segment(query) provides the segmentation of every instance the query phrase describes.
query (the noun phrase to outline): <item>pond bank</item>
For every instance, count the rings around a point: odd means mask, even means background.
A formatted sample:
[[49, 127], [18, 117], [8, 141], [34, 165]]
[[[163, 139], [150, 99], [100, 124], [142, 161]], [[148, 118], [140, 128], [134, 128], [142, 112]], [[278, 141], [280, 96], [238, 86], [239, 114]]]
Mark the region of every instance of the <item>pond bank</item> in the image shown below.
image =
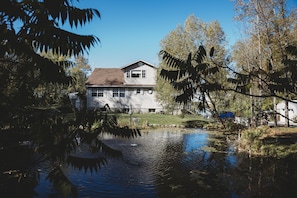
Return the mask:
[[297, 155], [297, 128], [277, 127], [270, 128], [269, 126], [262, 126], [255, 128], [246, 129], [241, 125], [232, 123], [227, 125], [227, 129], [222, 129], [218, 123], [214, 123], [213, 120], [208, 120], [196, 115], [182, 115], [184, 116], [176, 115], [152, 114], [134, 114], [130, 117], [127, 113], [118, 115], [119, 123], [141, 129], [143, 131], [147, 131], [157, 129], [184, 130], [192, 128], [205, 128], [210, 131], [220, 131], [219, 134], [224, 136], [225, 141], [231, 141], [235, 143], [235, 151], [241, 153], [246, 153], [252, 156], [266, 156], [280, 158], [290, 155]]
[[263, 156], [281, 158], [289, 156], [296, 155], [297, 157], [297, 128], [285, 127], [281, 127], [271, 128], [267, 126], [259, 126], [261, 127], [247, 129], [240, 132], [237, 142], [237, 150], [240, 152], [248, 152], [252, 156]]
[[117, 120], [118, 120], [118, 124], [122, 126], [128, 126], [135, 127], [140, 129], [155, 128], [202, 128], [212, 120], [210, 120], [204, 119], [204, 118], [198, 115], [193, 115], [187, 114], [183, 115], [179, 115], [157, 114], [149, 114], [151, 113], [143, 114], [136, 114], [136, 113], [131, 115], [127, 114], [116, 114]]

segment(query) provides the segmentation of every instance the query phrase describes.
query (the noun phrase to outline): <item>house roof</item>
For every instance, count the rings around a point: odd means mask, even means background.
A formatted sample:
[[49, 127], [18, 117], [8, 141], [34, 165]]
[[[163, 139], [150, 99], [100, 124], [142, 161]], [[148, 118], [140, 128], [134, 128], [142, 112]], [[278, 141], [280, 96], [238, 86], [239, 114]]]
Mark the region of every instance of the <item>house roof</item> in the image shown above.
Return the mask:
[[142, 60], [137, 60], [139, 61], [136, 61], [127, 65], [123, 66], [121, 69], [123, 70], [129, 67], [138, 67], [140, 63], [141, 64], [144, 64], [149, 66], [155, 68], [155, 66], [147, 62]]
[[123, 71], [119, 68], [95, 68], [91, 75], [89, 77], [86, 82], [86, 85], [123, 85], [124, 83], [124, 75]]

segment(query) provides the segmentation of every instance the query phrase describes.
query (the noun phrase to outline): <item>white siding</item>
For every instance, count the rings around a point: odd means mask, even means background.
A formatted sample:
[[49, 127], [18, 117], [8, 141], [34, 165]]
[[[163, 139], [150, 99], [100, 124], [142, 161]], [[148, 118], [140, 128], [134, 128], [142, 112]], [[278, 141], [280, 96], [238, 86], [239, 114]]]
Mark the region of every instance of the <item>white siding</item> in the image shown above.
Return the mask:
[[149, 112], [150, 109], [155, 109], [156, 112], [160, 112], [162, 109], [161, 105], [156, 101], [156, 95], [155, 91], [151, 88], [140, 88], [140, 93], [136, 93], [136, 89], [138, 88], [125, 88], [125, 97], [113, 97], [113, 88], [105, 88], [103, 97], [92, 97], [91, 89], [89, 87], [87, 94], [88, 102], [87, 100], [88, 108], [101, 108], [105, 105], [108, 104], [111, 109], [118, 109], [123, 110], [124, 108], [128, 109], [128, 108], [132, 107], [133, 111], [136, 112]]
[[[158, 112], [162, 111], [162, 107], [156, 100], [156, 94], [154, 90], [154, 87], [156, 83], [156, 68], [146, 64], [140, 61], [141, 64], [134, 64], [130, 66], [123, 68], [124, 72], [124, 84], [118, 87], [125, 88], [125, 97], [113, 97], [113, 87], [104, 87], [104, 88], [103, 97], [92, 96], [92, 87], [102, 87], [104, 86], [100, 86], [92, 85], [91, 87], [87, 87], [87, 108], [101, 108], [108, 104], [111, 109], [121, 109], [119, 110], [128, 109], [131, 107], [133, 112], [146, 112], [153, 111]], [[132, 71], [139, 75], [139, 77], [132, 77]], [[137, 93], [136, 89], [140, 89], [140, 93]], [[127, 76], [127, 71], [129, 73]], [[145, 76], [142, 75], [145, 73]]]
[[[277, 112], [281, 114], [279, 117], [279, 121], [282, 122], [286, 122], [285, 113], [286, 109], [285, 108], [285, 101], [283, 101], [278, 104], [277, 105]], [[292, 119], [297, 116], [297, 104], [295, 103], [290, 102], [288, 103], [289, 111], [289, 119]], [[296, 100], [295, 102], [297, 102]], [[282, 115], [284, 116], [281, 116]]]
[[[156, 69], [150, 66], [146, 65], [141, 65], [143, 66], [135, 67], [136, 68], [130, 67], [126, 68], [124, 72], [125, 74], [125, 84], [130, 84], [141, 85], [139, 84], [146, 85], [155, 85], [156, 83]], [[139, 78], [132, 78], [131, 74], [129, 78], [127, 78], [127, 72], [130, 72], [130, 75], [133, 70], [145, 71], [145, 76], [143, 79], [141, 75]]]

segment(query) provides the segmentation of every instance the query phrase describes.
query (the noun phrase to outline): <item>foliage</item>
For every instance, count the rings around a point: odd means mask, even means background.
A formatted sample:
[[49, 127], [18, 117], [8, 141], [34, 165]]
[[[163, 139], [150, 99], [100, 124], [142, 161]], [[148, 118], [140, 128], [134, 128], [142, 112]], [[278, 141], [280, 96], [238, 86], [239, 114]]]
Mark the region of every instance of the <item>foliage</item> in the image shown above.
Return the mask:
[[[218, 67], [212, 67], [208, 64], [203, 62], [207, 54], [204, 47], [200, 46], [198, 51], [194, 54], [192, 59], [192, 53], [189, 54], [187, 60], [182, 60], [174, 57], [165, 51], [161, 51], [160, 54], [162, 56], [162, 60], [171, 67], [177, 69], [171, 71], [164, 69], [161, 70], [160, 75], [170, 82], [173, 87], [177, 90], [183, 92], [175, 97], [176, 102], [185, 103], [190, 102], [194, 98], [195, 94], [200, 93], [201, 108], [205, 106], [206, 100], [206, 94], [213, 90], [216, 88], [220, 89], [220, 85], [216, 83], [209, 82], [207, 76], [214, 74], [218, 71]], [[214, 55], [211, 52], [210, 56]]]
[[[2, 162], [1, 169], [2, 176], [0, 176], [1, 184], [8, 188], [1, 188], [0, 193], [3, 194], [14, 185], [14, 181], [18, 179], [20, 183], [24, 185], [28, 182], [34, 184], [31, 188], [31, 191], [38, 183], [39, 179], [36, 175], [39, 169], [36, 168], [47, 163], [48, 169], [43, 171], [49, 171], [47, 179], [65, 196], [72, 194], [73, 197], [77, 197], [77, 190], [75, 184], [69, 179], [64, 171], [67, 166], [80, 170], [89, 171], [99, 171], [101, 167], [107, 163], [109, 157], [114, 157], [118, 158], [122, 157], [121, 151], [113, 149], [103, 142], [100, 138], [102, 134], [107, 133], [116, 136], [131, 138], [141, 135], [139, 130], [126, 127], [119, 127], [114, 117], [94, 111], [80, 112], [75, 116], [70, 117], [56, 109], [31, 109], [31, 117], [20, 117], [18, 122], [12, 123], [9, 129], [1, 129], [1, 139], [0, 143], [1, 147], [0, 157]], [[22, 128], [18, 124], [22, 119], [26, 119], [27, 126]], [[87, 151], [83, 157], [80, 153], [75, 151], [79, 148], [83, 149]], [[5, 173], [10, 171], [11, 177], [5, 177]], [[8, 192], [13, 195], [14, 192]], [[95, 123], [101, 123], [96, 125], [94, 126]]]
[[[270, 111], [273, 106], [272, 101], [272, 97], [285, 100], [292, 100], [296, 95], [296, 49], [296, 39], [294, 36], [296, 32], [296, 16], [293, 9], [287, 12], [285, 1], [269, 0], [263, 1], [236, 1], [235, 7], [238, 12], [237, 18], [249, 24], [248, 29], [247, 38], [236, 43], [233, 53], [232, 60], [236, 62], [236, 68], [223, 56], [219, 59], [213, 58], [209, 61], [207, 56], [203, 57], [203, 63], [207, 64], [217, 70], [210, 75], [203, 77], [214, 89], [208, 92], [209, 103], [217, 107], [212, 109], [223, 110], [227, 108], [236, 110], [243, 114], [248, 115], [248, 108], [250, 107], [252, 117], [255, 111], [261, 112], [263, 108], [269, 108]], [[193, 64], [192, 51], [186, 50], [189, 43], [194, 46], [198, 38], [186, 40], [181, 26], [174, 34], [175, 38], [183, 40], [177, 48], [173, 47], [172, 42], [166, 50], [161, 50], [161, 54], [162, 64], [166, 64], [167, 68], [162, 66], [164, 70], [159, 74], [169, 81], [178, 92], [175, 98], [178, 101], [190, 101], [194, 99], [193, 93], [204, 93], [196, 87], [202, 86], [189, 81], [191, 75], [202, 76], [204, 71], [186, 69], [186, 63]], [[214, 42], [213, 47], [215, 54], [220, 54], [219, 44]], [[246, 105], [237, 107], [236, 103], [230, 102], [233, 100], [242, 100]], [[181, 54], [177, 54], [175, 51], [181, 48], [183, 50]], [[205, 49], [210, 49], [212, 48], [205, 45]], [[196, 33], [199, 28], [191, 33]], [[200, 28], [206, 27], [201, 24]], [[188, 57], [184, 56], [187, 51]], [[270, 12], [274, 9], [274, 13]], [[201, 107], [205, 108], [205, 104]], [[180, 74], [175, 73], [180, 71]]]
[[68, 83], [46, 82], [41, 82], [34, 91], [34, 95], [37, 99], [37, 104], [42, 105], [49, 105], [58, 104], [63, 105], [63, 101], [65, 97], [67, 98], [69, 93], [76, 93], [80, 98], [82, 104], [86, 100], [85, 97], [86, 93], [85, 82], [87, 78], [86, 75], [91, 69], [90, 65], [88, 65], [88, 60], [81, 55], [77, 56], [73, 62], [69, 60], [69, 57], [61, 56], [54, 54], [52, 52], [40, 53], [42, 57], [43, 56], [55, 62], [61, 63], [61, 62], [65, 63], [62, 66], [65, 70], [67, 77], [70, 79]]
[[259, 155], [263, 156], [270, 157], [284, 158], [288, 156], [296, 156], [296, 151], [297, 147], [295, 143], [297, 137], [295, 128], [283, 128], [285, 127], [280, 128], [258, 127], [259, 128], [254, 128], [243, 130], [241, 134], [240, 138], [237, 143], [237, 149], [241, 151], [248, 151], [252, 155]]
[[[247, 95], [252, 95], [265, 98], [266, 97], [276, 96], [281, 99], [285, 99], [283, 94], [288, 92], [291, 95], [297, 95], [296, 88], [296, 79], [297, 81], [296, 74], [296, 70], [295, 68], [297, 63], [296, 60], [297, 56], [294, 54], [294, 50], [295, 46], [287, 46], [285, 53], [292, 58], [283, 60], [284, 67], [280, 69], [276, 69], [271, 72], [267, 72], [262, 69], [254, 69], [246, 74], [235, 72], [235, 78], [228, 79], [235, 85], [233, 88], [235, 92]], [[262, 86], [266, 87], [265, 91], [262, 95], [252, 94], [248, 93], [249, 88], [254, 79], [261, 80]], [[258, 74], [262, 74], [260, 79]]]
[[[214, 48], [210, 49], [209, 53], [207, 53], [204, 47], [200, 46], [193, 56], [192, 53], [189, 53], [188, 58], [184, 60], [177, 58], [165, 51], [161, 51], [160, 54], [162, 61], [175, 70], [171, 70], [161, 69], [160, 76], [167, 80], [171, 84], [174, 89], [178, 90], [180, 94], [175, 97], [175, 101], [179, 103], [186, 104], [190, 102], [195, 98], [196, 98], [198, 105], [198, 109], [203, 111], [207, 109], [211, 110], [213, 117], [215, 117], [224, 125], [223, 121], [219, 118], [217, 109], [216, 104], [212, 98], [211, 93], [218, 91], [224, 90], [223, 84], [218, 80], [214, 80], [217, 73], [219, 73], [222, 69], [221, 65], [215, 64], [210, 64], [214, 62], [212, 58], [214, 55]], [[207, 62], [206, 57], [213, 62]]]
[[85, 83], [87, 79], [86, 74], [91, 71], [91, 67], [88, 63], [88, 59], [87, 59], [81, 55], [80, 55], [75, 58], [75, 62], [73, 66], [72, 67], [68, 69], [69, 76], [73, 77], [72, 78], [72, 82], [69, 87], [70, 92], [77, 92], [81, 94], [81, 95], [85, 95], [86, 93]]
[[[161, 51], [160, 54], [163, 61], [169, 66], [176, 69], [174, 70], [161, 69], [160, 76], [169, 81], [173, 88], [181, 93], [175, 97], [176, 102], [186, 104], [194, 99], [194, 97], [198, 95], [199, 101], [198, 107], [203, 110], [212, 105], [212, 111], [217, 112], [217, 110], [210, 93], [217, 91], [231, 91], [245, 95], [267, 98], [275, 96], [284, 100], [283, 94], [288, 92], [292, 95], [296, 96], [297, 93], [295, 89], [297, 85], [296, 72], [296, 63], [295, 59], [297, 56], [293, 53], [297, 53], [294, 46], [290, 46], [286, 48], [286, 52], [292, 56], [290, 60], [287, 59], [283, 61], [285, 67], [281, 70], [276, 70], [273, 72], [266, 72], [261, 69], [254, 69], [248, 73], [240, 73], [233, 70], [225, 64], [209, 64], [206, 59], [207, 54], [203, 46], [200, 46], [198, 51], [192, 56], [191, 52], [187, 59], [183, 60], [175, 57], [165, 51]], [[210, 78], [222, 69], [220, 68], [226, 68], [233, 71], [234, 77], [229, 77], [228, 79], [232, 84], [221, 84], [218, 80], [213, 82]], [[249, 88], [254, 79], [259, 79], [259, 72], [261, 75], [261, 83], [266, 85], [266, 94], [262, 94], [261, 96], [250, 93]], [[214, 48], [211, 48], [209, 54], [210, 58], [213, 56]], [[286, 76], [283, 78], [280, 76]]]
[[[211, 47], [215, 47], [216, 53], [212, 55], [212, 59], [218, 62], [223, 62], [225, 57], [227, 53], [225, 47], [226, 43], [225, 39], [225, 35], [218, 22], [214, 21], [207, 23], [202, 21], [197, 17], [190, 15], [185, 21], [183, 26], [179, 25], [176, 29], [172, 31], [161, 41], [161, 45], [162, 51], [164, 51], [179, 59], [183, 60], [187, 59], [189, 53], [195, 54], [200, 45], [204, 45], [206, 49], [211, 49]], [[174, 101], [174, 97], [181, 92], [175, 89], [163, 78], [158, 75], [157, 78], [157, 87], [156, 85], [158, 99], [163, 103], [168, 112], [172, 112], [176, 107], [187, 109], [193, 111], [197, 110], [195, 103], [195, 101], [188, 101], [188, 105], [184, 106]], [[220, 69], [220, 71], [208, 77], [208, 81], [220, 80], [220, 83], [224, 84], [227, 81], [223, 82], [226, 78], [227, 74], [225, 69]], [[165, 62], [161, 61], [158, 74], [164, 69], [169, 71], [176, 70]], [[216, 94], [212, 98], [217, 100], [216, 101], [219, 105], [222, 100], [219, 98], [223, 97], [224, 93], [216, 92], [212, 92]], [[209, 62], [210, 66], [212, 63], [210, 60]]]
[[48, 0], [40, 1], [29, 1], [5, 0], [0, 2], [0, 39], [1, 43], [0, 54], [0, 64], [1, 68], [0, 73], [1, 85], [0, 87], [1, 108], [13, 108], [17, 112], [15, 105], [22, 108], [26, 106], [35, 104], [34, 91], [38, 86], [47, 83], [68, 83], [72, 80], [66, 75], [65, 70], [69, 65], [69, 61], [65, 61], [53, 60], [43, 56], [39, 52], [52, 52], [52, 54], [62, 56], [76, 56], [85, 52], [99, 41], [98, 37], [91, 35], [79, 35], [60, 28], [60, 26], [68, 24], [72, 27], [80, 27], [91, 21], [96, 17], [100, 17], [99, 11], [95, 9], [82, 9], [72, 6], [71, 1], [67, 0], [53, 1]]
[[[51, 95], [62, 91], [58, 89], [64, 84], [71, 82], [71, 78], [66, 75], [66, 68], [72, 64], [68, 61], [59, 57], [77, 56], [84, 53], [99, 41], [98, 37], [91, 35], [79, 35], [63, 29], [59, 27], [69, 24], [72, 27], [80, 27], [91, 21], [96, 17], [100, 17], [99, 11], [95, 9], [82, 9], [72, 6], [72, 2], [68, 0], [52, 1], [47, 0], [39, 1], [29, 1], [5, 0], [0, 2], [0, 41], [1, 45], [0, 52], [0, 77], [1, 81], [0, 92], [0, 97], [1, 101], [0, 108], [8, 117], [0, 121], [6, 122], [12, 119], [12, 117], [17, 115], [20, 110], [26, 107], [40, 104], [40, 88], [49, 87], [50, 87], [50, 93], [44, 93], [49, 95], [48, 100], [52, 100]], [[51, 54], [50, 57], [44, 56], [44, 54]], [[42, 104], [48, 104], [49, 102], [42, 101]]]
[[[263, 101], [262, 98], [277, 97], [284, 100], [295, 99], [296, 94], [294, 79], [290, 79], [290, 75], [295, 75], [293, 70], [288, 67], [287, 59], [297, 59], [289, 55], [288, 47], [296, 46], [296, 8], [289, 5], [289, 1], [279, 0], [268, 0], [258, 1], [254, 0], [248, 1], [234, 0], [234, 5], [236, 13], [235, 19], [243, 23], [245, 38], [237, 42], [233, 48], [233, 59], [236, 63], [237, 72], [232, 80], [238, 84], [236, 87], [237, 91], [246, 95], [252, 95], [249, 99], [252, 116], [263, 109], [268, 110], [267, 106], [273, 106], [273, 100], [269, 100]], [[291, 64], [291, 66], [296, 67], [296, 64]]]
[[[69, 83], [83, 81], [81, 70], [76, 75], [68, 76], [67, 69], [74, 65], [67, 58], [72, 57], [78, 57], [86, 52], [100, 40], [95, 35], [79, 35], [61, 28], [68, 25], [72, 28], [82, 27], [100, 15], [98, 10], [89, 8], [81, 9], [73, 6], [73, 1], [67, 0], [34, 0], [30, 1], [2, 0], [0, 4], [0, 107], [1, 114], [0, 125], [0, 154], [1, 164], [0, 168], [1, 194], [5, 195], [7, 191], [11, 196], [32, 195], [33, 189], [38, 183], [40, 170], [36, 167], [47, 165], [49, 173], [48, 178], [64, 196], [72, 192], [73, 197], [77, 196], [77, 190], [66, 175], [63, 168], [69, 164], [75, 168], [87, 170], [98, 170], [106, 161], [107, 157], [120, 157], [120, 151], [116, 151], [107, 146], [98, 138], [98, 134], [109, 133], [126, 137], [134, 137], [140, 134], [137, 129], [131, 130], [126, 127], [118, 127], [115, 121], [106, 115], [97, 114], [97, 112], [79, 112], [74, 116], [75, 112], [69, 111], [70, 102], [66, 90]], [[77, 156], [75, 151], [80, 146], [87, 146], [91, 148], [94, 156], [88, 158]], [[47, 106], [59, 103], [64, 108], [54, 108]], [[83, 92], [78, 85], [74, 90]], [[101, 123], [92, 128], [95, 122]], [[88, 65], [83, 65], [84, 70]], [[78, 65], [82, 63], [77, 61]]]

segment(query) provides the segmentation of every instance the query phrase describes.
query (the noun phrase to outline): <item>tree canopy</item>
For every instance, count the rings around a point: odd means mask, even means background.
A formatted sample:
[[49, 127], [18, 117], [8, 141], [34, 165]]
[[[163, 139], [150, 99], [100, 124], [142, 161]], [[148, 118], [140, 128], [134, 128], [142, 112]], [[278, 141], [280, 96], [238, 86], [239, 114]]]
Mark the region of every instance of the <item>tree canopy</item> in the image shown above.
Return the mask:
[[[262, 99], [270, 99], [274, 97], [288, 101], [296, 98], [296, 45], [296, 9], [288, 9], [285, 0], [245, 1], [235, 1], [235, 8], [237, 11], [237, 19], [248, 24], [246, 30], [246, 36], [244, 40], [240, 40], [234, 45], [231, 60], [222, 55], [220, 59], [215, 60], [211, 55], [216, 54], [221, 50], [215, 41], [209, 44], [213, 44], [213, 48], [207, 45], [208, 37], [204, 37], [200, 47], [196, 46], [192, 52], [185, 48], [182, 50], [183, 56], [177, 53], [182, 46], [190, 46], [188, 42], [195, 46], [196, 41], [179, 36], [172, 37], [176, 40], [182, 42], [177, 46], [167, 45], [169, 48], [163, 48], [160, 53], [162, 62], [161, 65], [161, 76], [169, 81], [174, 89], [181, 91], [175, 98], [179, 102], [187, 102], [193, 99], [194, 94], [205, 94], [209, 95], [209, 100], [213, 99], [213, 104], [216, 103], [215, 97], [217, 92], [226, 94], [221, 99], [226, 101], [226, 98], [230, 97], [234, 100], [247, 96], [254, 101], [249, 105], [257, 107], [257, 111], [262, 111], [265, 106], [269, 108], [274, 105], [265, 105]], [[170, 71], [162, 66], [163, 63], [170, 67], [174, 67], [176, 71]], [[195, 57], [198, 54], [203, 57], [202, 62], [197, 61]], [[200, 26], [193, 32], [198, 33], [204, 26]], [[202, 50], [210, 50], [209, 57]], [[228, 75], [221, 75], [223, 70]], [[198, 76], [193, 83], [193, 76]], [[211, 68], [211, 76], [207, 71]], [[208, 104], [204, 103], [203, 108]], [[270, 102], [273, 100], [264, 100]], [[246, 110], [245, 107], [240, 110]], [[203, 67], [198, 65], [206, 65]], [[179, 28], [181, 33], [182, 28]]]
[[77, 56], [81, 54], [87, 53], [90, 48], [100, 41], [95, 35], [80, 35], [62, 28], [66, 23], [71, 27], [82, 27], [100, 15], [99, 11], [91, 8], [81, 9], [74, 6], [70, 0], [60, 0], [56, 1], [46, 0], [18, 1], [20, 0], [4, 0], [0, 2], [0, 63], [0, 75], [1, 83], [0, 88], [1, 110], [9, 117], [28, 106], [37, 105], [36, 96], [36, 88], [45, 83], [62, 83], [67, 84], [73, 80], [67, 73], [67, 69], [72, 63], [66, 59], [56, 59], [42, 55], [50, 52], [55, 56], [66, 57]]
[[[197, 54], [197, 50], [201, 44], [208, 49], [215, 47], [217, 51], [213, 53], [211, 59], [207, 60], [210, 56], [201, 55], [201, 58], [205, 59], [212, 66], [210, 67], [215, 67], [212, 60], [216, 60], [217, 62], [221, 62], [225, 61], [227, 54], [225, 47], [226, 44], [225, 35], [220, 25], [217, 21], [213, 21], [208, 23], [202, 21], [197, 17], [190, 15], [185, 21], [183, 26], [179, 25], [172, 31], [161, 41], [162, 55], [168, 54], [173, 55], [176, 59], [180, 60], [187, 60], [191, 62], [190, 58], [194, 59]], [[179, 103], [174, 102], [173, 98], [181, 94], [181, 90], [176, 90], [172, 87], [162, 78], [157, 78], [157, 96], [159, 100], [165, 104], [165, 108], [170, 109], [172, 106], [171, 110], [177, 107]], [[225, 69], [216, 67], [221, 72], [216, 72], [212, 75], [207, 75], [203, 76], [209, 81], [207, 82], [212, 83], [214, 79], [220, 79], [222, 84], [227, 82], [223, 82], [227, 73]], [[175, 65], [168, 64], [163, 58], [160, 65], [159, 72], [163, 72], [167, 70], [173, 73], [176, 68]], [[216, 97], [213, 96], [213, 99], [217, 99], [219, 101], [220, 92], [213, 92], [210, 94], [216, 94]], [[199, 101], [199, 98], [197, 94], [191, 96], [197, 99], [194, 100]], [[189, 106], [193, 106], [189, 100], [188, 101]], [[179, 77], [182, 78], [183, 74]]]
[[[57, 106], [54, 94], [61, 94], [70, 83], [74, 83], [73, 89], [80, 92], [85, 75], [82, 71], [89, 68], [88, 61], [81, 56], [100, 40], [95, 35], [81, 35], [62, 29], [63, 25], [68, 24], [72, 27], [81, 27], [90, 22], [96, 17], [100, 17], [99, 11], [95, 9], [81, 9], [73, 6], [73, 0], [32, 0], [28, 1], [14, 0], [1, 0], [0, 5], [0, 115], [0, 156], [1, 160], [0, 173], [0, 195], [8, 194], [13, 197], [34, 196], [34, 188], [39, 182], [39, 172], [37, 168], [41, 165], [49, 173], [47, 178], [62, 195], [77, 197], [77, 189], [64, 172], [63, 167], [70, 166], [79, 170], [83, 169], [87, 171], [99, 170], [101, 166], [107, 162], [107, 157], [121, 157], [121, 152], [113, 149], [102, 142], [98, 136], [103, 133], [108, 133], [125, 137], [134, 137], [140, 135], [138, 130], [118, 126], [115, 118], [96, 111], [65, 111], [65, 105], [70, 103], [68, 93], [62, 107]], [[87, 145], [93, 153], [104, 153], [101, 157], [97, 155], [91, 158], [86, 158], [76, 155], [76, 148], [82, 144]], [[52, 99], [51, 103], [44, 102], [44, 95]], [[76, 63], [69, 61], [69, 57], [76, 57]]]

